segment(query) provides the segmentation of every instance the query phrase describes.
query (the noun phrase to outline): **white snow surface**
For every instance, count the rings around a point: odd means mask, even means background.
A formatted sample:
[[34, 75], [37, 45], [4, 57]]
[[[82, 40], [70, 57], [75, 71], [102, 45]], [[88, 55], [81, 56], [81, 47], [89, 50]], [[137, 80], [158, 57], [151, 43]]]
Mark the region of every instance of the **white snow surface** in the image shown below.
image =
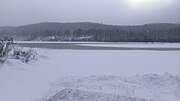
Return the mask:
[[[40, 49], [36, 49], [40, 56], [39, 60], [33, 63], [28, 64], [24, 64], [17, 60], [8, 60], [4, 65], [0, 66], [0, 101], [39, 101], [42, 97], [47, 96], [53, 96], [54, 92], [62, 90], [65, 88], [73, 88], [85, 91], [93, 91], [101, 93], [105, 93], [118, 94], [124, 96], [132, 96], [134, 97], [160, 99], [163, 101], [180, 101], [179, 82], [176, 76], [180, 74], [180, 51], [162, 51], [164, 52], [156, 51], [117, 51], [110, 50], [106, 51], [100, 50], [99, 51], [95, 50], [62, 50]], [[139, 74], [139, 75], [148, 74], [148, 73], [155, 74], [159, 74], [155, 77], [150, 75], [146, 76], [132, 76]], [[112, 75], [111, 79], [108, 78], [104, 80], [104, 76], [102, 76], [101, 80], [101, 75]], [[172, 78], [166, 75], [163, 75], [167, 72], [173, 74]], [[72, 82], [71, 79], [77, 81], [79, 82]], [[69, 77], [66, 79], [61, 80], [64, 77]], [[94, 75], [96, 76], [89, 76]]]
[[[127, 77], [111, 76], [106, 75], [102, 76], [98, 76], [82, 77], [68, 77], [60, 79], [55, 83], [54, 84], [54, 92], [52, 88], [50, 93], [55, 92], [60, 92], [55, 96], [51, 97], [51, 101], [60, 101], [58, 100], [57, 100], [60, 96], [63, 101], [78, 101], [77, 99], [83, 98], [85, 99], [80, 101], [96, 101], [96, 99], [99, 101], [118, 101], [116, 100], [124, 101], [179, 101], [180, 97], [179, 95], [180, 93], [180, 78], [176, 75], [172, 75], [168, 73], [163, 74], [165, 75], [149, 74], [148, 74], [140, 76]], [[104, 94], [110, 94], [106, 96], [108, 97], [103, 97], [106, 95]], [[87, 97], [88, 95], [89, 93], [91, 97]], [[100, 98], [97, 97], [100, 96]]]
[[141, 99], [143, 98], [132, 97], [128, 97], [119, 95], [109, 94], [102, 93], [91, 91], [85, 91], [73, 89], [65, 89], [61, 91], [54, 96], [47, 100], [48, 101], [155, 101], [151, 99], [152, 100]]

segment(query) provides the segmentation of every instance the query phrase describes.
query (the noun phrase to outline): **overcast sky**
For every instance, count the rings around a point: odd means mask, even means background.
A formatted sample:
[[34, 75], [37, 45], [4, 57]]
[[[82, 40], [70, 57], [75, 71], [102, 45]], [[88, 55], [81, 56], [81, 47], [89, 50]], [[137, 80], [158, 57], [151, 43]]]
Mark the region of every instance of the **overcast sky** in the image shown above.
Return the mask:
[[126, 25], [152, 23], [169, 23], [180, 22], [180, 0], [0, 0], [0, 26], [8, 25], [12, 26], [43, 22], [94, 22], [106, 24], [121, 25]]

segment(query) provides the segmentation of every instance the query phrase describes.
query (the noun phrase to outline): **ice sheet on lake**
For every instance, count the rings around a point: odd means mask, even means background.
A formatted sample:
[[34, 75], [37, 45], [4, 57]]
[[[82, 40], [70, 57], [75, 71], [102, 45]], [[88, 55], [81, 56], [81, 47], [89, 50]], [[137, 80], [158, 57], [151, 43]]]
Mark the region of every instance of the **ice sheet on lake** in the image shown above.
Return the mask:
[[97, 43], [99, 44], [95, 43], [91, 43], [81, 44], [80, 43], [77, 45], [85, 46], [89, 46], [104, 47], [128, 47], [143, 48], [180, 48], [180, 43]]
[[[105, 51], [101, 50], [97, 51], [83, 50], [84, 51], [73, 50], [59, 50], [37, 49], [38, 54], [43, 57], [44, 56], [49, 57], [45, 59], [40, 59], [36, 62], [31, 64], [23, 64], [18, 61], [12, 60], [8, 60], [7, 64], [3, 65], [0, 70], [0, 101], [35, 101], [43, 96], [44, 93], [49, 91], [52, 83], [60, 78], [64, 77], [79, 76], [81, 80], [82, 78], [80, 77], [88, 77], [90, 75], [101, 75], [105, 75], [128, 76], [132, 76], [137, 74], [141, 74], [139, 75], [150, 73], [162, 75], [166, 72], [168, 72], [174, 75], [180, 74], [180, 52], [176, 51], [177, 52], [171, 52], [141, 51], [112, 51], [114, 50]], [[113, 90], [113, 87], [120, 86], [115, 84], [123, 83], [115, 80], [111, 85], [107, 86], [111, 88], [102, 87], [103, 94], [108, 89]], [[91, 87], [99, 88], [103, 82], [100, 79], [100, 83], [96, 83], [94, 87], [92, 83], [84, 82], [82, 87], [86, 88], [85, 83]], [[126, 94], [125, 91], [120, 92], [120, 90], [115, 90], [116, 94]], [[171, 92], [176, 91], [177, 97], [179, 93], [174, 89], [170, 89]], [[167, 98], [169, 96], [166, 93], [166, 88], [164, 92]], [[104, 82], [111, 83], [111, 80]], [[147, 89], [144, 90], [146, 96]], [[137, 83], [133, 84], [140, 84], [143, 82]], [[147, 93], [150, 94], [157, 94], [155, 93]], [[138, 92], [141, 94], [140, 91], [136, 90]], [[132, 86], [138, 86], [132, 84]], [[159, 93], [162, 90], [158, 90]], [[128, 79], [125, 81], [129, 82]], [[55, 90], [60, 90], [59, 88]], [[148, 87], [148, 84], [145, 86]], [[89, 78], [87, 78], [88, 82]], [[137, 81], [142, 79], [138, 79]]]

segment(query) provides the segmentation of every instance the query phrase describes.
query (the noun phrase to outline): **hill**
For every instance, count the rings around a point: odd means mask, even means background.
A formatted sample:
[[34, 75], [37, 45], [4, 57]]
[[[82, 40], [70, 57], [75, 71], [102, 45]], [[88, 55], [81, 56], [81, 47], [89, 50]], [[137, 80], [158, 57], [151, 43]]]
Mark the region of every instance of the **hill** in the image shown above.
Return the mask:
[[33, 41], [31, 40], [48, 41], [98, 41], [103, 42], [101, 41], [110, 42], [139, 42], [180, 42], [180, 24], [161, 23], [155, 24], [149, 24], [133, 26], [127, 26], [107, 25], [103, 24], [86, 22], [72, 23], [62, 23], [48, 22], [44, 22], [42, 23], [32, 24], [13, 27], [15, 26], [8, 26], [0, 27], [0, 37], [6, 36], [11, 37], [12, 37], [16, 40], [26, 40]]

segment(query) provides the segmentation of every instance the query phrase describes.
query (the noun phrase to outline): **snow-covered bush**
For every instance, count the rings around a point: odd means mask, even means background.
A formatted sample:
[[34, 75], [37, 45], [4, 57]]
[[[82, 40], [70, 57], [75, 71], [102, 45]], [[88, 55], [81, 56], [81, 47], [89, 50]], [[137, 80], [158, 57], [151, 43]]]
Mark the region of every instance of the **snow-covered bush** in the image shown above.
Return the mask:
[[6, 59], [7, 57], [8, 59], [8, 55], [11, 50], [12, 50], [14, 45], [13, 40], [12, 38], [8, 38], [4, 37], [4, 39], [0, 40], [0, 63], [3, 63]]
[[14, 48], [12, 56], [14, 59], [17, 59], [25, 63], [28, 63], [29, 61], [36, 60], [38, 59], [37, 54], [35, 50], [30, 49], [16, 48], [18, 47]]
[[14, 43], [12, 38], [8, 38], [4, 37], [1, 41], [0, 39], [0, 62], [1, 64], [5, 62], [3, 61], [6, 61], [6, 59], [17, 59], [25, 63], [29, 63], [28, 62], [33, 60], [37, 60], [37, 54], [35, 50], [29, 49], [24, 49], [20, 47], [17, 47]]

